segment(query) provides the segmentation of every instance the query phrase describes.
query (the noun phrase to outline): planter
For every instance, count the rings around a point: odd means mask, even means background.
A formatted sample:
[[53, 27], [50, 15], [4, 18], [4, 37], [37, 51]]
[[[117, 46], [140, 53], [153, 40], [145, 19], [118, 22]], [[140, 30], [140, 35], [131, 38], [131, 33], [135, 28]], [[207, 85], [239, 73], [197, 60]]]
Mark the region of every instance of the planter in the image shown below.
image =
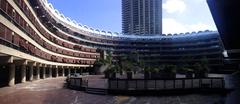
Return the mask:
[[175, 79], [176, 77], [176, 73], [164, 72], [161, 72], [157, 73], [151, 73], [151, 78], [154, 79]]
[[98, 75], [102, 74], [104, 73], [100, 72], [100, 69], [101, 65], [94, 65], [94, 72]]
[[111, 75], [110, 78], [112, 79], [116, 79], [116, 73], [115, 72], [110, 74]]
[[144, 79], [151, 79], [151, 73], [149, 72], [144, 72]]
[[110, 78], [111, 74], [112, 73], [104, 73], [105, 77], [106, 78]]
[[132, 79], [133, 77], [133, 72], [127, 72], [127, 79]]
[[208, 73], [204, 72], [198, 72], [200, 73], [195, 73], [195, 78], [207, 78], [208, 77]]
[[191, 72], [187, 72], [186, 74], [185, 72], [186, 78], [193, 78], [193, 73]]
[[153, 79], [160, 79], [160, 74], [156, 72], [151, 72], [151, 74], [150, 78]]

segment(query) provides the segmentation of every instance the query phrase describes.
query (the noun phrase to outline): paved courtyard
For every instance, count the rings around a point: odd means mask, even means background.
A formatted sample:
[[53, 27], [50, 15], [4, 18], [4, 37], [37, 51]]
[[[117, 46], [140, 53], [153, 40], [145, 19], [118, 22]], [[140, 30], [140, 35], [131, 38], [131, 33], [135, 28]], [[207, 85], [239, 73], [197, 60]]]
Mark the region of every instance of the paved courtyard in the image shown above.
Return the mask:
[[66, 78], [58, 78], [56, 79], [47, 79], [30, 82], [27, 82], [23, 84], [19, 84], [14, 86], [15, 87], [8, 87], [0, 88], [0, 104], [221, 104], [223, 101], [225, 97], [224, 97], [220, 95], [201, 95], [195, 94], [176, 96], [121, 96], [103, 95], [99, 95], [89, 94], [82, 91], [76, 91], [68, 89], [64, 87], [65, 79]]

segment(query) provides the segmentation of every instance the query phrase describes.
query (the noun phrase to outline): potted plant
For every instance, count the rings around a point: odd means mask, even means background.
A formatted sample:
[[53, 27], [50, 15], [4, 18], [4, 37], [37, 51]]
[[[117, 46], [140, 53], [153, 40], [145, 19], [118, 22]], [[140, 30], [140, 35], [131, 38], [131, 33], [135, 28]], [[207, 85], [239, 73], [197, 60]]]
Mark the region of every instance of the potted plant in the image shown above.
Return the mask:
[[176, 78], [176, 66], [174, 65], [165, 65], [164, 68], [159, 71], [160, 73], [160, 74], [161, 77], [159, 78], [164, 79], [172, 79]]
[[144, 79], [151, 79], [151, 69], [152, 68], [148, 67], [144, 69]]
[[105, 78], [110, 78], [111, 76], [112, 70], [110, 69], [108, 69], [104, 71]]
[[133, 66], [133, 61], [132, 63], [129, 59], [128, 61], [126, 57], [125, 59], [121, 60], [121, 65], [123, 69], [126, 73], [127, 75], [127, 79], [132, 79], [133, 75], [133, 70], [132, 72]]
[[133, 72], [130, 70], [128, 70], [127, 73], [127, 79], [132, 79], [133, 77]]
[[151, 78], [154, 79], [158, 79], [160, 77], [159, 72], [159, 68], [155, 67], [156, 68], [151, 68], [150, 70], [151, 74]]
[[104, 72], [105, 74], [105, 72], [108, 68], [112, 66], [112, 54], [113, 53], [109, 52], [108, 53], [106, 56], [106, 58], [102, 57], [99, 59], [96, 60], [98, 61], [95, 61], [94, 65], [95, 69], [95, 73], [100, 74], [102, 74]]
[[[102, 72], [101, 69], [103, 69], [104, 72], [104, 69], [101, 67], [106, 66], [107, 63], [106, 62], [104, 59], [100, 58], [100, 59], [98, 59], [95, 62], [93, 66], [94, 66], [94, 70], [96, 74], [102, 74]], [[106, 70], [106, 69], [105, 69]]]
[[187, 67], [183, 68], [183, 69], [185, 72], [186, 78], [193, 78], [193, 69], [189, 68], [185, 68]]
[[197, 63], [195, 64], [194, 65], [194, 70], [195, 68], [194, 73], [196, 78], [204, 78], [208, 77], [208, 73], [206, 72], [208, 72], [208, 68], [207, 67], [200, 64], [201, 63]]
[[110, 79], [111, 78], [112, 79], [116, 79], [117, 69], [117, 67], [116, 66], [112, 66], [110, 67], [111, 73]]

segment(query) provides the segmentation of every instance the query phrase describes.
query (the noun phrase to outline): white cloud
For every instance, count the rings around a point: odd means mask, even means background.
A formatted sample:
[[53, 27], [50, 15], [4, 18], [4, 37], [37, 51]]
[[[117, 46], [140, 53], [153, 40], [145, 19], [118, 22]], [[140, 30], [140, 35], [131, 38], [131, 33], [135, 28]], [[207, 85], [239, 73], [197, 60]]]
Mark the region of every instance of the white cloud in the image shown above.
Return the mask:
[[197, 31], [202, 30], [216, 30], [214, 27], [207, 24], [201, 23], [199, 21], [199, 23], [186, 26], [190, 29], [189, 30]]
[[197, 0], [194, 2], [199, 2], [197, 3], [202, 2], [206, 3], [206, 0]]
[[165, 9], [167, 13], [176, 13], [174, 12], [183, 13], [186, 9], [187, 7], [184, 1], [182, 0], [166, 0], [166, 1], [163, 5], [163, 9]]
[[181, 23], [176, 21], [175, 19], [171, 18], [163, 18], [162, 22], [163, 20], [163, 32], [164, 34], [173, 33], [180, 33], [184, 31], [185, 32], [189, 30]]
[[163, 18], [163, 34], [173, 33], [171, 34], [178, 33], [183, 33], [196, 31], [197, 33], [197, 31], [212, 30], [216, 30], [216, 27], [214, 26], [208, 25], [210, 24], [205, 24], [200, 22], [196, 24], [185, 24], [178, 21], [173, 18]]

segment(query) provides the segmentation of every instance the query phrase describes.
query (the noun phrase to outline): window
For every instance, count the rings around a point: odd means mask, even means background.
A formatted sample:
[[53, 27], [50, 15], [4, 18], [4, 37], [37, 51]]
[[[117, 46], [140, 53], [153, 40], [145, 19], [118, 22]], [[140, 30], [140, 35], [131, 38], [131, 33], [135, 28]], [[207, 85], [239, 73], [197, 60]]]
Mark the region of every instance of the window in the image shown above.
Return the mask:
[[0, 23], [0, 38], [4, 38], [3, 39], [5, 38], [5, 26], [4, 25]]
[[7, 41], [12, 42], [12, 36], [13, 32], [9, 29], [7, 27], [6, 31], [6, 35], [5, 33], [6, 39]]
[[1, 0], [1, 9], [4, 11], [6, 11], [6, 7], [7, 3], [6, 0]]

